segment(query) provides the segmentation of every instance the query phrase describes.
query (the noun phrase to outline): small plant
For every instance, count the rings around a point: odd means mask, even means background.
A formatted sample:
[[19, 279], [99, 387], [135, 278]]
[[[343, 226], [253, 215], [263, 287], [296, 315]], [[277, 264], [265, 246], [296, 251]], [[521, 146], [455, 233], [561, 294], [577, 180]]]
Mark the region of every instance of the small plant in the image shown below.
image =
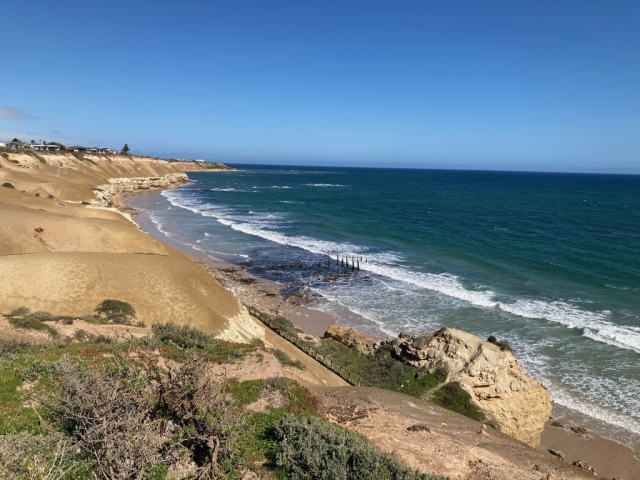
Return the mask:
[[58, 332], [54, 328], [34, 318], [30, 317], [25, 317], [21, 318], [17, 317], [10, 317], [8, 322], [16, 328], [30, 330], [38, 331], [42, 331], [47, 333], [53, 337], [58, 337]]
[[285, 366], [291, 366], [303, 370], [306, 368], [299, 360], [294, 361], [284, 352], [278, 349], [274, 348], [269, 350], [274, 356], [278, 361], [280, 363]]
[[17, 316], [21, 317], [29, 314], [31, 311], [28, 307], [24, 306], [16, 307], [13, 311], [12, 310], [8, 316]]
[[102, 302], [94, 309], [97, 316], [108, 321], [109, 322], [129, 325], [136, 315], [135, 310], [131, 304], [119, 300], [107, 299]]
[[44, 311], [37, 311], [30, 314], [29, 313], [29, 317], [33, 318], [41, 322], [47, 322], [56, 321], [57, 317], [48, 312]]
[[337, 479], [368, 480], [372, 479], [407, 480], [434, 480], [442, 478], [417, 472], [406, 467], [377, 450], [370, 441], [361, 435], [315, 417], [303, 417], [285, 416], [277, 426], [274, 433], [280, 447], [275, 455], [274, 462], [289, 479]]
[[82, 201], [82, 205], [91, 205], [91, 203], [87, 201]]
[[187, 325], [178, 325], [171, 322], [166, 324], [154, 324], [152, 327], [153, 336], [159, 343], [167, 345], [172, 345], [182, 349], [189, 349], [193, 348], [204, 349], [208, 347], [212, 340], [211, 336]]
[[15, 189], [14, 185], [8, 182], [4, 182], [2, 185], [2, 187], [13, 189]]
[[451, 382], [440, 388], [434, 395], [432, 399], [434, 402], [446, 408], [478, 421], [485, 421], [485, 414], [472, 403], [470, 394], [457, 382]]
[[8, 160], [9, 158], [9, 157], [8, 153], [4, 152], [0, 154], [2, 157]]
[[490, 335], [487, 340], [488, 342], [493, 344], [499, 347], [501, 351], [508, 351], [513, 353], [513, 349], [507, 340], [503, 340], [499, 341], [498, 340], [494, 335]]

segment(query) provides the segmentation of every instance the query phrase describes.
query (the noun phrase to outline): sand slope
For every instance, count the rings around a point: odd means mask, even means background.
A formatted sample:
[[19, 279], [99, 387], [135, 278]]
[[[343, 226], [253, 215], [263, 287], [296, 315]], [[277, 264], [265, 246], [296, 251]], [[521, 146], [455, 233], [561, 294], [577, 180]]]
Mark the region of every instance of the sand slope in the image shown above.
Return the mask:
[[6, 313], [23, 304], [33, 310], [45, 310], [57, 315], [89, 315], [103, 299], [116, 299], [132, 303], [138, 314], [138, 319], [148, 324], [168, 322], [186, 323], [221, 337], [240, 341], [264, 334], [236, 299], [206, 272], [183, 255], [143, 232], [132, 222], [116, 210], [84, 205], [78, 202], [93, 200], [93, 187], [107, 183], [110, 178], [157, 176], [200, 168], [198, 164], [181, 164], [137, 157], [92, 156], [92, 162], [80, 160], [69, 154], [41, 154], [46, 163], [30, 155], [10, 153], [7, 158], [0, 157], [0, 183], [9, 182], [16, 188], [0, 187], [0, 312]]

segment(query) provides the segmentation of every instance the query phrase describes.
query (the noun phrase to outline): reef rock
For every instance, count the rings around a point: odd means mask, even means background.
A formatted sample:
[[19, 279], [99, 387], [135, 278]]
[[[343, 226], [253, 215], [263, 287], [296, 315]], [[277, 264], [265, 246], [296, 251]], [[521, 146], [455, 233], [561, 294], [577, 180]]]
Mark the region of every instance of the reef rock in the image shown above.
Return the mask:
[[418, 367], [423, 367], [432, 373], [443, 365], [448, 371], [447, 381], [459, 383], [471, 396], [476, 406], [484, 412], [488, 419], [496, 423], [502, 432], [534, 447], [540, 445], [540, 436], [545, 424], [551, 413], [550, 393], [539, 382], [528, 376], [511, 351], [492, 344], [466, 332], [454, 329], [444, 328], [430, 335], [416, 335], [400, 334], [398, 338], [392, 341], [393, 354], [405, 363]]
[[325, 331], [324, 338], [330, 338], [346, 346], [354, 349], [364, 355], [373, 355], [379, 346], [379, 342], [373, 338], [365, 335], [352, 328], [336, 325], [332, 325]]

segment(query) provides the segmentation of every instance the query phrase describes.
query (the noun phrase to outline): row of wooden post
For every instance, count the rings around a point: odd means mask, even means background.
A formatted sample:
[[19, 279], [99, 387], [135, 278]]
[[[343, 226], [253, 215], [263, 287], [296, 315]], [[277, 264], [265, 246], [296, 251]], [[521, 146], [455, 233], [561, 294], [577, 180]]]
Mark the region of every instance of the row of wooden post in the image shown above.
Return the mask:
[[[304, 341], [296, 334], [286, 329], [282, 331], [272, 326], [271, 319], [269, 316], [251, 306], [247, 305], [250, 314], [258, 318], [279, 335], [292, 343], [304, 352], [321, 363], [351, 384], [355, 386], [373, 386], [360, 377], [334, 361]], [[305, 346], [308, 349], [305, 351]]]

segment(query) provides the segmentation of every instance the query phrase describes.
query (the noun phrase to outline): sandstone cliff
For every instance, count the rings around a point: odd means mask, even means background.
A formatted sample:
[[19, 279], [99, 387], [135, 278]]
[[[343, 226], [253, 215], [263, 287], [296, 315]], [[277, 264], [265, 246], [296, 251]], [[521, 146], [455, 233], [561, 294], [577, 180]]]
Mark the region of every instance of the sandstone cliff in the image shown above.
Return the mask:
[[540, 383], [528, 376], [511, 351], [499, 347], [466, 332], [445, 327], [431, 335], [414, 336], [402, 334], [392, 342], [395, 355], [404, 362], [419, 367], [423, 367], [432, 372], [443, 364], [448, 370], [448, 382], [457, 382], [471, 394], [473, 400], [489, 419], [495, 422], [503, 432], [534, 447], [538, 446], [544, 425], [551, 413], [550, 394]]
[[188, 180], [184, 171], [219, 170], [219, 166], [197, 162], [172, 162], [135, 156], [76, 156], [70, 153], [45, 152], [35, 155], [19, 151], [0, 154], [0, 185], [6, 183], [11, 187], [0, 187], [0, 314], [23, 306], [57, 315], [83, 316], [92, 314], [96, 305], [105, 299], [116, 299], [130, 303], [138, 312], [137, 318], [148, 325], [170, 321], [191, 325], [221, 338], [244, 341], [265, 335], [241, 304], [209, 274], [182, 254], [141, 231], [122, 214], [110, 206], [116, 205], [120, 193], [142, 189], [163, 188]]
[[98, 186], [93, 189], [97, 199], [98, 204], [105, 206], [117, 206], [119, 195], [123, 193], [131, 193], [139, 190], [160, 189], [166, 188], [191, 181], [185, 173], [170, 173], [162, 176], [150, 177], [116, 178], [110, 178], [108, 184]]

